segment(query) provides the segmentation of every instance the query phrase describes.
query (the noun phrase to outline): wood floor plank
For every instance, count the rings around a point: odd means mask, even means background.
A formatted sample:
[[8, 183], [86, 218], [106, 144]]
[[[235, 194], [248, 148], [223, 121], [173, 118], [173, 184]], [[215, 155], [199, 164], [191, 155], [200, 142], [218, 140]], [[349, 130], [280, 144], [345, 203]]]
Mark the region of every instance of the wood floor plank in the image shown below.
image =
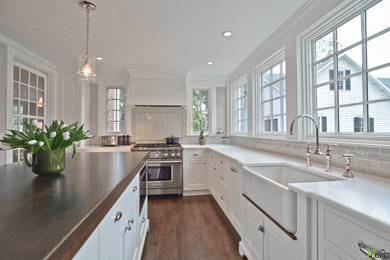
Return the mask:
[[150, 225], [150, 230], [147, 236], [142, 257], [143, 260], [206, 260], [223, 259], [242, 260], [238, 251], [238, 243], [240, 238], [212, 196], [177, 197], [169, 196], [155, 196], [149, 198], [148, 205]]

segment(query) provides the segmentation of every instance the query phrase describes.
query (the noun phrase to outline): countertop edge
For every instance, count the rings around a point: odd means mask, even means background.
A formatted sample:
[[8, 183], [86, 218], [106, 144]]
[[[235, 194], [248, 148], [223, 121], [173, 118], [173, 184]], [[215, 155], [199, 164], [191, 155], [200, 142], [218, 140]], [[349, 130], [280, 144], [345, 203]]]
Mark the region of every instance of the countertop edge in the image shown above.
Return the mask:
[[113, 190], [92, 209], [91, 212], [86, 215], [84, 219], [79, 222], [43, 259], [71, 259], [78, 251], [96, 228], [115, 203], [123, 193], [128, 186], [145, 163], [147, 158], [145, 156], [131, 172], [121, 181], [117, 184]]

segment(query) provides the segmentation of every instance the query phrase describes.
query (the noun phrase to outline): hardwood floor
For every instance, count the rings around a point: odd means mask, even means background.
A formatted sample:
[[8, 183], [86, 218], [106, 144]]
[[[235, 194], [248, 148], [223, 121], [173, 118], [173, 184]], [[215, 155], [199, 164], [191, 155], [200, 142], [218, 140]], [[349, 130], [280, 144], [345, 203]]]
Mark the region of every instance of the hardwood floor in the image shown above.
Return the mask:
[[207, 260], [234, 259], [241, 260], [238, 250], [238, 243], [240, 238], [212, 196], [195, 196], [193, 197], [149, 197], [149, 208], [150, 230], [147, 236], [144, 248], [142, 259], [147, 260]]

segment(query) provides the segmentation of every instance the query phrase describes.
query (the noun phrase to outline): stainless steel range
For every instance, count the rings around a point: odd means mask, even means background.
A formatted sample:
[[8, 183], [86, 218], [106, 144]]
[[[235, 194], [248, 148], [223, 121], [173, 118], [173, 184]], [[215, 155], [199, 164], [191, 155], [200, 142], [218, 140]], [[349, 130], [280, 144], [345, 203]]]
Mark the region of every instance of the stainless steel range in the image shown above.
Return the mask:
[[148, 171], [147, 181], [148, 183], [148, 195], [169, 194], [176, 194], [183, 195], [183, 169], [182, 165], [183, 153], [183, 149], [180, 144], [152, 143], [154, 144], [138, 144], [131, 148], [131, 151], [149, 151], [149, 156], [147, 161]]

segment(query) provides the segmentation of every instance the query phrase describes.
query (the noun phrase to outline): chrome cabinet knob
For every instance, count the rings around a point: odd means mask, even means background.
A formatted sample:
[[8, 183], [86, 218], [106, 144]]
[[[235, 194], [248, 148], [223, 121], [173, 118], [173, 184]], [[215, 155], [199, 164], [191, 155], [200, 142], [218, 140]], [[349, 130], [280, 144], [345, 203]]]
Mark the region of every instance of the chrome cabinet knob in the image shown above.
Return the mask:
[[118, 211], [115, 216], [114, 221], [115, 222], [119, 221], [120, 220], [122, 216], [122, 212]]
[[258, 227], [258, 231], [261, 231], [263, 234], [265, 231], [265, 229], [263, 225], [261, 225]]
[[134, 186], [132, 190], [133, 192], [137, 191], [137, 186]]
[[132, 217], [129, 221], [128, 219], [128, 223], [134, 223], [134, 219]]
[[143, 224], [146, 220], [144, 216], [141, 221]]

